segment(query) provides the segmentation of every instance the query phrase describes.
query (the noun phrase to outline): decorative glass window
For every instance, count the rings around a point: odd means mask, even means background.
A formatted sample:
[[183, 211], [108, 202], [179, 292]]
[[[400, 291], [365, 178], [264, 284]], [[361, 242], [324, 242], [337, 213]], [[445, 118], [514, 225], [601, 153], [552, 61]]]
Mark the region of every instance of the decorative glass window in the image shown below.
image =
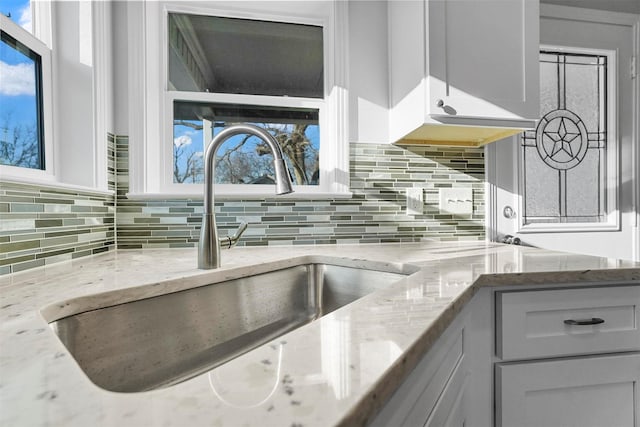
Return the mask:
[[[282, 148], [295, 185], [318, 185], [320, 140], [319, 129], [319, 110], [322, 106], [321, 100], [316, 108], [291, 108], [273, 98], [269, 106], [247, 105], [251, 100], [247, 95], [252, 95], [293, 98], [323, 99], [323, 29], [319, 26], [179, 13], [168, 13], [169, 52], [168, 87], [182, 99], [189, 98], [192, 92], [215, 94], [237, 95], [237, 103], [231, 103], [173, 100], [173, 159], [174, 183], [202, 183], [204, 179], [202, 160], [205, 148], [217, 132], [234, 123], [251, 123], [264, 128], [275, 136]], [[271, 184], [275, 183], [271, 151], [258, 138], [238, 135], [225, 142], [216, 153], [216, 182], [228, 184]]]
[[524, 132], [521, 139], [522, 167], [523, 226], [541, 224], [562, 224], [564, 228], [571, 228], [570, 224], [600, 224], [609, 222], [615, 210], [615, 169], [617, 164], [615, 159], [610, 126], [613, 113], [610, 109], [612, 92], [609, 78], [612, 54], [569, 51], [565, 49], [560, 51], [544, 50], [540, 52], [540, 119], [536, 129]]

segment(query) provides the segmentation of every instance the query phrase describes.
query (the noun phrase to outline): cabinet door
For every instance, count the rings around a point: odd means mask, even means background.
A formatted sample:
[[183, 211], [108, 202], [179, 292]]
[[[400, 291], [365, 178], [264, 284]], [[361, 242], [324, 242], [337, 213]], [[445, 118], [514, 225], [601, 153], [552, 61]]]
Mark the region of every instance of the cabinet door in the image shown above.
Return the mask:
[[473, 305], [471, 301], [459, 316], [436, 341], [431, 348], [422, 358], [404, 382], [397, 390], [370, 425], [372, 427], [417, 427], [423, 427], [428, 421], [430, 426], [446, 425], [441, 423], [445, 420], [448, 425], [459, 425], [466, 417], [466, 409], [464, 391], [470, 375], [466, 362], [464, 351], [468, 314]]
[[573, 426], [578, 427], [638, 427], [640, 399], [637, 386], [640, 381], [640, 353], [630, 353], [621, 355], [544, 361], [526, 363], [500, 364], [496, 365], [496, 424], [500, 426], [541, 427]]
[[426, 354], [408, 378], [395, 393], [373, 422], [372, 427], [402, 426], [411, 427], [424, 425], [432, 412], [437, 412], [435, 408], [441, 406], [439, 400], [450, 379], [455, 375], [464, 379], [466, 375], [463, 362], [463, 330], [454, 327], [453, 335], [450, 335], [451, 331], [447, 331], [443, 337], [436, 342], [433, 349]]
[[[485, 0], [481, 1], [427, 0], [428, 52], [429, 93], [427, 110], [432, 119], [454, 124], [457, 117], [520, 119], [537, 119], [539, 107], [539, 69], [538, 60], [539, 38], [539, 3], [533, 0]], [[438, 106], [440, 99], [444, 104]]]
[[424, 426], [425, 427], [439, 427], [443, 426], [452, 427], [464, 427], [466, 419], [465, 400], [465, 396], [467, 372], [465, 365], [464, 357], [458, 364], [432, 412]]

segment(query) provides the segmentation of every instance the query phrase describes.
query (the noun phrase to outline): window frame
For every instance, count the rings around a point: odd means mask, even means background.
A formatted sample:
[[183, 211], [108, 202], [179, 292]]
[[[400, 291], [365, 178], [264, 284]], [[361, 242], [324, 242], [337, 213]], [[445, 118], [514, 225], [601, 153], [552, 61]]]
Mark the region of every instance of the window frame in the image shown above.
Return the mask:
[[[611, 50], [574, 47], [542, 44], [539, 51], [550, 51], [560, 53], [570, 53], [605, 56], [607, 60], [606, 105], [607, 113], [606, 124], [607, 122], [606, 161], [605, 169], [607, 175], [605, 181], [607, 195], [606, 206], [606, 222], [561, 223], [538, 223], [524, 224], [524, 215], [520, 216], [518, 223], [518, 233], [582, 232], [603, 231], [615, 231], [620, 229], [621, 213], [619, 203], [619, 158], [617, 104], [618, 100], [617, 83], [617, 56], [615, 51]], [[525, 212], [524, 187], [524, 151], [519, 139], [517, 152], [518, 160], [518, 196], [519, 212]]]
[[46, 18], [49, 14], [49, 9], [41, 5], [37, 9], [40, 13], [34, 12], [34, 34], [42, 34], [44, 42], [0, 13], [0, 26], [2, 30], [35, 53], [40, 56], [41, 75], [40, 76], [41, 102], [39, 106], [43, 122], [39, 125], [43, 128], [40, 136], [44, 139], [44, 144], [41, 144], [41, 156], [44, 162], [44, 169], [36, 169], [17, 166], [0, 165], [0, 175], [3, 180], [34, 181], [55, 181], [55, 167], [53, 133], [53, 104], [52, 95], [53, 91], [52, 76], [52, 52], [47, 43], [51, 43], [47, 33], [51, 30]]
[[[239, 2], [234, 4], [215, 2], [210, 5], [194, 2], [167, 1], [163, 2], [131, 2], [128, 6], [128, 29], [132, 45], [129, 51], [130, 185], [129, 198], [201, 198], [204, 190], [203, 184], [173, 183], [173, 100], [204, 102], [311, 108], [319, 110], [320, 143], [320, 185], [294, 185], [294, 194], [284, 197], [334, 197], [349, 196], [349, 158], [346, 78], [347, 74], [346, 41], [347, 6], [339, 2], [306, 2], [294, 12], [281, 5], [279, 10], [268, 2]], [[323, 26], [324, 64], [324, 98], [309, 98], [174, 91], [168, 87], [168, 13], [185, 13]], [[274, 196], [272, 185], [216, 184], [215, 194], [228, 198], [261, 198]]]

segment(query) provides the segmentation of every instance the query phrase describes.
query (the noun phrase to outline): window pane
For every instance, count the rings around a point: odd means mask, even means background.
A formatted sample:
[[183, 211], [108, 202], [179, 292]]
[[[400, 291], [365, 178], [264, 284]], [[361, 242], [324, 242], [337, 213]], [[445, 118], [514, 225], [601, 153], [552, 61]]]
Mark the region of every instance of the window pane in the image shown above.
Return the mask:
[[566, 84], [566, 108], [575, 113], [582, 119], [587, 129], [597, 130], [598, 125], [599, 107], [599, 92], [598, 88], [599, 80], [599, 67], [574, 64], [565, 64]]
[[[318, 120], [318, 110], [310, 109], [203, 103], [176, 101], [174, 105], [174, 122], [173, 126], [174, 146], [174, 183], [200, 183], [204, 181], [203, 158], [204, 148], [218, 132], [228, 125], [239, 123], [251, 123], [266, 129], [276, 138], [282, 148], [292, 176], [293, 183], [297, 185], [319, 185], [319, 156], [320, 142]], [[273, 156], [266, 145], [258, 137], [239, 135], [228, 139], [218, 150], [216, 156], [215, 182], [229, 184], [274, 184]]]
[[32, 32], [32, 16], [31, 2], [28, 0], [3, 0], [0, 3], [0, 13], [9, 18], [14, 22], [29, 32]]
[[558, 81], [557, 83], [558, 65], [556, 62], [540, 62], [540, 115], [543, 116], [553, 110], [558, 109]]
[[[596, 190], [599, 188], [599, 174], [592, 172], [599, 170], [599, 164], [600, 158], [598, 150], [588, 150], [582, 162], [573, 169], [571, 174], [567, 174], [567, 217], [582, 217], [589, 218], [589, 221], [598, 221], [588, 217], [594, 216], [600, 210], [600, 196]], [[585, 188], [592, 191], [584, 191]]]
[[2, 31], [0, 46], [0, 164], [36, 169], [44, 169], [42, 125], [41, 110], [41, 57]]
[[323, 98], [323, 40], [322, 27], [306, 25], [242, 19], [171, 13], [168, 21], [169, 31], [169, 86], [171, 90], [260, 95]]
[[541, 118], [535, 131], [524, 132], [522, 139], [524, 166], [524, 214], [525, 224], [536, 223], [571, 223], [602, 222], [606, 220], [606, 143], [607, 139], [606, 124], [606, 56], [553, 52], [548, 51], [540, 54], [541, 84], [540, 102], [541, 108]]
[[525, 161], [524, 179], [526, 184], [524, 193], [525, 195], [525, 211], [528, 217], [550, 217], [559, 216], [558, 172], [547, 166], [541, 159], [535, 147], [525, 147], [524, 157]]

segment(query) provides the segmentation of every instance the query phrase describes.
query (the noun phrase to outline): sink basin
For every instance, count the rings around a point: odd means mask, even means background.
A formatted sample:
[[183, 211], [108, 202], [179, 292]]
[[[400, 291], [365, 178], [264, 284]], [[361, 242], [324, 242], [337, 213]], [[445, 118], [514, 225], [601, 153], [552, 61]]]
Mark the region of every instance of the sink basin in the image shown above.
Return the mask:
[[[50, 326], [71, 353], [81, 368], [96, 385], [114, 392], [137, 392], [170, 386], [209, 370], [281, 335], [321, 317], [374, 291], [387, 287], [416, 270], [406, 266], [357, 262], [350, 264], [341, 258], [329, 263], [325, 257], [319, 263], [307, 257], [284, 268], [276, 263], [257, 274], [226, 279], [194, 288], [88, 310], [52, 321]], [[111, 292], [110, 301], [118, 301]]]

